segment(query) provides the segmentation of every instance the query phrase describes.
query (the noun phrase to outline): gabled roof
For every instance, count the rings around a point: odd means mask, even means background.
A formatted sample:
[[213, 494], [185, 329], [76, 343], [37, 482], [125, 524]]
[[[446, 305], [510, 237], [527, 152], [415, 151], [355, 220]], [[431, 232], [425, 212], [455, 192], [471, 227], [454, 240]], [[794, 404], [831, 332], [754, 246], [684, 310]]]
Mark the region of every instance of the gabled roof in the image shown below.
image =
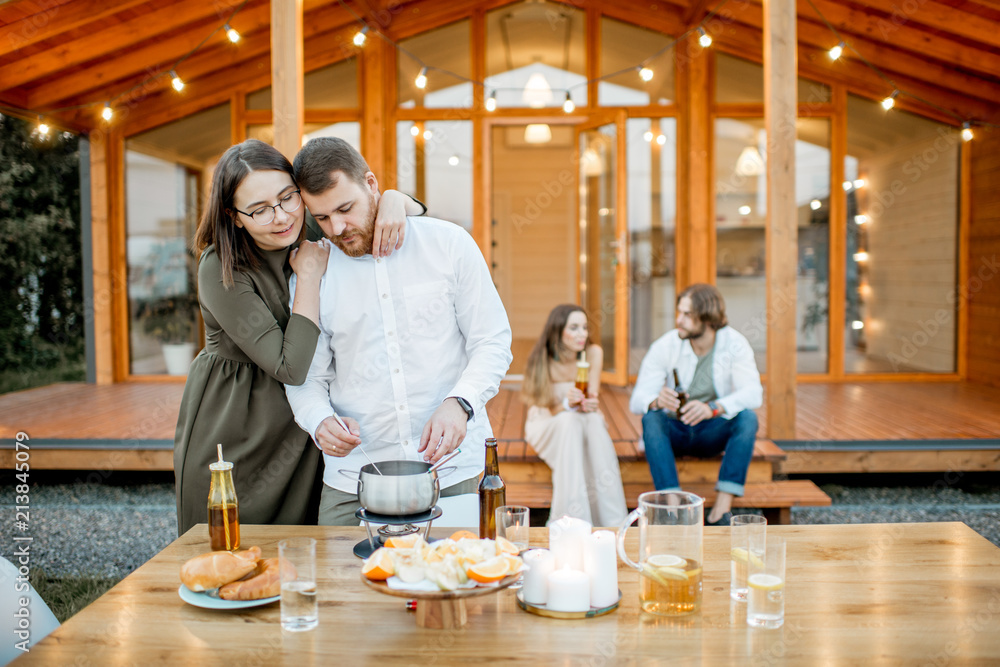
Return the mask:
[[[243, 37], [238, 45], [231, 44], [220, 29], [183, 65], [184, 93], [178, 97], [165, 75], [143, 86], [151, 74], [166, 72], [176, 60], [192, 50], [241, 5], [235, 0], [8, 0], [0, 5], [0, 105], [37, 112], [102, 102], [138, 86], [121, 100], [132, 118], [172, 119], [228, 100], [234, 86], [264, 87], [270, 82], [270, 0], [248, 0], [232, 21]], [[879, 99], [893, 89], [849, 51], [836, 63], [826, 53], [838, 40], [817, 14], [817, 8], [845, 39], [903, 90], [933, 104], [901, 97], [899, 105], [954, 124], [958, 121], [934, 106], [966, 118], [1000, 123], [1000, 2], [989, 0], [799, 0], [798, 7], [799, 68], [803, 76], [844, 83], [853, 91]], [[355, 12], [395, 41], [465, 17], [475, 9], [490, 10], [510, 3], [505, 0], [350, 0], [346, 5], [334, 0], [304, 0], [305, 59], [307, 71], [358, 53], [351, 41], [359, 26]], [[566, 3], [582, 9], [598, 6], [608, 16], [675, 35], [699, 23], [722, 0], [609, 0], [594, 2], [577, 0]], [[709, 25], [717, 48], [753, 60], [761, 60], [761, 0], [729, 0]], [[62, 111], [53, 116], [69, 127], [84, 130], [100, 127], [99, 106]]]

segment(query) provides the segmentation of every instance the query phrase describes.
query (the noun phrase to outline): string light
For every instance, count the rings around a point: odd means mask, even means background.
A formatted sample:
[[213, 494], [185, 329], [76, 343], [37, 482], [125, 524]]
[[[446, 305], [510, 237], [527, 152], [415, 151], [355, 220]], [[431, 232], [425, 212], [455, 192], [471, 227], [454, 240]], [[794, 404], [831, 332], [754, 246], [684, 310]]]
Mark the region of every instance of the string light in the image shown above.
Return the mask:
[[169, 74], [171, 78], [171, 85], [177, 92], [181, 92], [184, 88], [185, 85], [182, 79], [178, 76], [174, 70], [171, 70]]
[[864, 324], [863, 321], [858, 320], [854, 320], [852, 323], [852, 329], [855, 330], [860, 330], [864, 328]]
[[646, 142], [650, 143], [654, 140], [654, 135], [652, 131], [648, 130], [644, 133], [643, 137]]
[[422, 66], [414, 82], [415, 86], [420, 89], [424, 89], [427, 84], [427, 66]]
[[106, 102], [101, 114], [103, 119], [106, 121], [110, 121], [113, 116], [113, 111], [110, 105], [110, 102]]
[[572, 113], [575, 109], [575, 104], [573, 101], [569, 92], [567, 92], [565, 100], [563, 104], [563, 109], [565, 113]]
[[490, 112], [494, 112], [497, 106], [496, 95], [496, 90], [491, 91], [488, 97], [485, 102], [485, 109]]
[[645, 82], [650, 82], [653, 78], [654, 74], [653, 70], [648, 67], [642, 66], [638, 66], [638, 70], [640, 78]]
[[881, 105], [883, 109], [887, 111], [892, 109], [895, 104], [895, 99], [900, 91], [894, 90], [890, 96], [882, 100]]
[[854, 222], [859, 225], [864, 225], [869, 221], [868, 216], [861, 214], [854, 216]]
[[411, 136], [415, 137], [419, 135], [420, 134], [420, 130], [418, 126], [417, 125], [413, 125], [410, 129]]
[[818, 210], [822, 207], [822, 203], [819, 199], [814, 199], [810, 201], [810, 206], [811, 210]]
[[703, 48], [707, 48], [711, 46], [713, 42], [712, 37], [708, 35], [704, 28], [698, 27], [699, 39], [699, 43]]
[[460, 159], [458, 155], [453, 155], [449, 157], [448, 162], [450, 166], [458, 166], [460, 162]]
[[853, 180], [852, 184], [855, 189], [859, 189], [865, 187], [866, 183], [866, 179], [861, 178]]
[[239, 42], [241, 38], [240, 33], [236, 30], [231, 27], [227, 22], [223, 29], [225, 30], [227, 37], [231, 43], [235, 44]]
[[864, 251], [859, 251], [861, 252], [854, 253], [853, 258], [856, 262], [864, 262], [868, 260], [868, 253]]
[[968, 121], [963, 123], [961, 133], [962, 139], [967, 142], [972, 140], [974, 138], [974, 134]]
[[425, 141], [430, 141], [433, 137], [433, 132], [430, 130], [425, 130], [423, 133], [423, 137]]
[[356, 46], [361, 47], [365, 44], [367, 39], [367, 35], [369, 31], [369, 26], [365, 25], [358, 33], [356, 33], [353, 39], [353, 42]]
[[39, 135], [43, 137], [47, 137], [49, 133], [50, 129], [49, 125], [45, 123], [43, 117], [39, 115], [38, 120], [39, 122], [37, 128]]
[[656, 138], [656, 140], [657, 144], [661, 146], [665, 145], [666, 141], [666, 136], [662, 134], [659, 134]]
[[835, 61], [839, 59], [843, 53], [845, 43], [842, 41], [835, 46], [830, 49], [828, 53], [830, 58]]

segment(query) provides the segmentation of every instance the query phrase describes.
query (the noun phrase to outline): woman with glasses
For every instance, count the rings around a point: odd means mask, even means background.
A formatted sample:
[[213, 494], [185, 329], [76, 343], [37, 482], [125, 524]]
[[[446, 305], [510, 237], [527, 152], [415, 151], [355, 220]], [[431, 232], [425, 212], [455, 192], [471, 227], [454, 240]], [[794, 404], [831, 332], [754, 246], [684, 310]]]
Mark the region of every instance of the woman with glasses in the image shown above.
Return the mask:
[[[329, 246], [312, 241], [323, 237], [319, 229], [305, 225], [305, 209], [288, 160], [269, 144], [251, 139], [228, 149], [215, 168], [210, 195], [194, 243], [199, 253], [198, 291], [205, 328], [205, 347], [191, 364], [182, 400], [175, 437], [174, 460], [179, 535], [197, 523], [206, 523], [210, 477], [209, 464], [217, 459], [217, 443], [223, 444], [225, 459], [234, 463], [233, 476], [242, 523], [287, 524], [315, 523], [322, 473], [321, 452], [295, 422], [282, 385], [303, 383], [318, 341], [319, 285], [327, 264]], [[387, 191], [381, 199], [376, 220], [374, 254], [386, 257], [403, 243], [405, 216], [426, 213], [424, 206], [395, 191]], [[289, 306], [288, 280], [294, 271], [298, 282], [294, 302]]]

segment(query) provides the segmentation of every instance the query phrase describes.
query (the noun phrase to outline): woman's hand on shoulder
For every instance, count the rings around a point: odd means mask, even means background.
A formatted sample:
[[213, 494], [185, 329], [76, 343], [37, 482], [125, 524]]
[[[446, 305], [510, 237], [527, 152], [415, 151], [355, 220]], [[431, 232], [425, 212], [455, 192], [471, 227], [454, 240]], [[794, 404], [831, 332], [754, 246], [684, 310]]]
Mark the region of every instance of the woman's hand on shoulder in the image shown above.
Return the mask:
[[289, 255], [289, 263], [299, 280], [313, 279], [318, 282], [325, 272], [330, 252], [329, 245], [322, 242], [312, 242], [305, 239], [297, 248], [293, 249]]
[[406, 215], [406, 203], [412, 201], [409, 197], [395, 190], [387, 190], [380, 195], [375, 222], [372, 250], [374, 258], [390, 256], [394, 250], [401, 248], [405, 237]]

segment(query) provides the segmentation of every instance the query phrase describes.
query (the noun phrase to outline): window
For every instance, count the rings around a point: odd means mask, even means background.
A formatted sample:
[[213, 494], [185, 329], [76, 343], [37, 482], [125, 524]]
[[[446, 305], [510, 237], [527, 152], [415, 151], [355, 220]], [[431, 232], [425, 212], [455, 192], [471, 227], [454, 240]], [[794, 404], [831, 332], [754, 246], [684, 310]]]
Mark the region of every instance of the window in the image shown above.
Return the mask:
[[[674, 60], [673, 37], [607, 18], [601, 18], [601, 77], [620, 72], [598, 83], [599, 104], [603, 106], [649, 105], [654, 104], [666, 105], [675, 102]], [[651, 77], [648, 82], [641, 78], [638, 65], [643, 61]], [[660, 54], [647, 61], [653, 54]]]
[[428, 206], [428, 215], [456, 223], [471, 232], [473, 212], [472, 205], [472, 123], [468, 121], [406, 121], [397, 123], [397, 188], [402, 192], [412, 194]]
[[[303, 83], [304, 87], [304, 109], [354, 109], [359, 107], [358, 94], [358, 64], [356, 58], [350, 58], [346, 60], [305, 74]], [[270, 110], [272, 106], [272, 88], [269, 86], [246, 96], [246, 106], [247, 110]]]
[[[464, 20], [401, 41], [397, 50], [397, 85], [398, 105], [403, 108], [467, 108], [472, 106], [473, 98], [472, 84], [467, 80], [471, 77], [470, 48], [470, 20]], [[421, 74], [425, 79], [423, 88], [417, 85]]]

